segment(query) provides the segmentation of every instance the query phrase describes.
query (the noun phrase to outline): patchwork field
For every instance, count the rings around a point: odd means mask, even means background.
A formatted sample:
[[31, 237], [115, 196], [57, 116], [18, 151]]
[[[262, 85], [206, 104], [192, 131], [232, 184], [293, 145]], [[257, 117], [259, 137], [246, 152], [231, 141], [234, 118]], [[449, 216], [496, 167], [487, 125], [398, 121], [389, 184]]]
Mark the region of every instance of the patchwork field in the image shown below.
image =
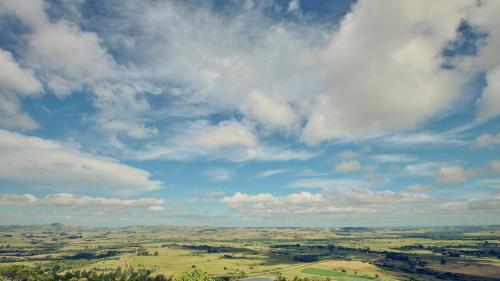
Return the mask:
[[251, 277], [296, 280], [326, 279], [343, 281], [378, 280], [500, 280], [500, 227], [479, 227], [410, 229], [376, 229], [354, 228], [335, 229], [291, 228], [223, 228], [201, 227], [192, 228], [163, 226], [158, 227], [93, 228], [54, 224], [35, 226], [0, 226], [0, 268], [15, 265], [35, 266], [55, 270], [61, 274], [78, 270], [109, 272], [116, 269], [142, 269], [167, 276], [174, 276], [197, 269], [204, 271], [213, 277], [233, 280]]

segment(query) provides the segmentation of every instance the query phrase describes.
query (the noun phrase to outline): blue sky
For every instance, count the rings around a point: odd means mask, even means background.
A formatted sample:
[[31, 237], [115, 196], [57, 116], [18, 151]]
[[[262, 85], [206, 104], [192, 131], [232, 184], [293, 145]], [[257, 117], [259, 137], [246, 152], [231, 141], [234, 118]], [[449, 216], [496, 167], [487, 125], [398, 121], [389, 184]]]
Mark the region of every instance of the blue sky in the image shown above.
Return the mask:
[[229, 226], [393, 226], [495, 224], [500, 213], [500, 34], [499, 1], [324, 1], [272, 0], [182, 1], [0, 0], [0, 222], [4, 224], [27, 224], [59, 222], [82, 225], [115, 226], [140, 224], [214, 225]]

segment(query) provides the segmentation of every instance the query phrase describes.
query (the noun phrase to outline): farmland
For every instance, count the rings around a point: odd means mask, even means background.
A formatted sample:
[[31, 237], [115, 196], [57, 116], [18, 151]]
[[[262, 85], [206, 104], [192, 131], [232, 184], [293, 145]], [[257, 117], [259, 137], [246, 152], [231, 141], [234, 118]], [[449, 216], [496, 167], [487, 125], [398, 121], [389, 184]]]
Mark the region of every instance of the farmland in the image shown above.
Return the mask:
[[70, 226], [59, 224], [31, 226], [0, 226], [0, 266], [22, 265], [55, 268], [61, 273], [77, 270], [94, 270], [100, 272], [129, 268], [149, 270], [155, 274], [174, 276], [196, 269], [204, 271], [213, 277], [235, 279], [259, 277], [294, 279], [323, 279], [351, 281], [374, 280], [494, 280], [500, 276], [500, 227], [408, 228], [404, 229], [392, 228], [344, 228], [334, 229], [312, 228], [220, 228], [210, 227], [138, 226], [122, 228], [98, 228]]

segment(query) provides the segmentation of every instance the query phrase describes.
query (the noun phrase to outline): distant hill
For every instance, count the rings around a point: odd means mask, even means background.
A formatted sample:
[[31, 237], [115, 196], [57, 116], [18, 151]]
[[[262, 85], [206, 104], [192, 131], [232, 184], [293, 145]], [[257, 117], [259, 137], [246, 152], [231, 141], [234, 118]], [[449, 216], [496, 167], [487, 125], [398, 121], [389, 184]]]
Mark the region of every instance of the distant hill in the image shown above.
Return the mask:
[[348, 232], [370, 232], [374, 230], [369, 228], [363, 227], [343, 227], [339, 229], [341, 230], [339, 231]]

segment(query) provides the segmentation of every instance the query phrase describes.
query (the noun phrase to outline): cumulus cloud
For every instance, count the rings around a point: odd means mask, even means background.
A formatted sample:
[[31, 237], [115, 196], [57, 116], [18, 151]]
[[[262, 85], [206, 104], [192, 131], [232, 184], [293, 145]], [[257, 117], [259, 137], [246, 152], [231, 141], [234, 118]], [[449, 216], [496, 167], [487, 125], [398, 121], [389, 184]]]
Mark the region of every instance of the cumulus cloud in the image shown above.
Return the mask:
[[[91, 92], [95, 107], [99, 110], [93, 119], [101, 122], [96, 122], [96, 126], [112, 123], [126, 115], [128, 119], [134, 119], [134, 114], [144, 112], [149, 109], [149, 104], [141, 97], [142, 93], [152, 91], [151, 83], [144, 81], [136, 81], [130, 69], [116, 62], [96, 32], [85, 31], [72, 19], [49, 19], [46, 10], [49, 6], [42, 0], [9, 1], [4, 0], [0, 2], [0, 16], [9, 15], [18, 17], [29, 29], [27, 33], [22, 35], [26, 38], [26, 44], [22, 49], [20, 55], [26, 66], [35, 71], [40, 79], [50, 91], [60, 97], [66, 96], [78, 91]], [[134, 126], [119, 126], [118, 132], [126, 131], [129, 136], [137, 138], [143, 124], [138, 124]], [[36, 127], [34, 122], [28, 123], [25, 115], [23, 115], [25, 127], [30, 128]], [[110, 128], [109, 133], [114, 134], [117, 130], [117, 123]], [[139, 119], [131, 121], [137, 123]]]
[[162, 185], [161, 181], [152, 180], [149, 172], [123, 164], [114, 159], [102, 157], [80, 151], [75, 148], [64, 143], [15, 133], [0, 129], [0, 178], [5, 180], [18, 182], [37, 188], [61, 190], [68, 190], [72, 189], [94, 191], [98, 190], [104, 193], [111, 193], [127, 195], [150, 191], [159, 189]]
[[422, 201], [426, 201], [433, 200], [433, 198], [427, 195], [418, 193], [417, 194], [409, 193], [400, 193], [392, 191], [387, 190], [381, 191], [374, 191], [370, 189], [352, 189], [347, 192], [346, 196], [348, 201], [359, 204], [369, 204], [367, 205], [375, 204], [373, 205], [381, 204], [381, 205], [393, 203], [405, 202]]
[[[454, 102], [459, 95], [460, 77], [456, 72], [442, 69], [439, 54], [444, 45], [456, 36], [456, 30], [460, 22], [465, 16], [465, 8], [474, 5], [471, 1], [442, 2], [430, 8], [428, 2], [372, 1], [359, 1], [341, 23], [339, 30], [332, 39], [324, 55], [325, 60], [331, 62], [328, 66], [329, 92], [320, 96], [309, 118], [302, 136], [306, 143], [313, 144], [333, 138], [354, 137], [404, 129], [413, 129]], [[370, 46], [368, 51], [365, 46]]]
[[[110, 15], [92, 26], [76, 17], [49, 18], [42, 0], [18, 1], [2, 0], [0, 4], [2, 15], [15, 15], [30, 28], [26, 35], [27, 47], [20, 53], [26, 65], [40, 73], [40, 78], [49, 89], [61, 96], [83, 89], [92, 93], [94, 106], [100, 111], [92, 120], [112, 134], [122, 134], [139, 139], [156, 135], [156, 128], [146, 126], [144, 115], [152, 110], [161, 112], [162, 117], [196, 112], [206, 117], [213, 113], [226, 112], [241, 114], [267, 129], [296, 134], [306, 143], [312, 145], [333, 139], [357, 137], [417, 128], [431, 118], [448, 110], [461, 94], [460, 87], [469, 72], [442, 68], [441, 50], [457, 36], [457, 28], [465, 18], [488, 33], [488, 39], [473, 62], [461, 63], [460, 70], [468, 68], [487, 71], [488, 86], [479, 104], [481, 109], [494, 104], [498, 60], [494, 56], [498, 40], [498, 30], [495, 26], [497, 5], [493, 0], [481, 5], [465, 0], [433, 4], [431, 9], [428, 2], [372, 1], [358, 1], [336, 29], [331, 26], [278, 21], [266, 16], [264, 5], [243, 3], [234, 7], [236, 13], [221, 14], [213, 11], [209, 5], [193, 5], [183, 2], [164, 2], [146, 1], [139, 4], [132, 1], [101, 3], [99, 8]], [[167, 95], [172, 102], [156, 108], [149, 100], [150, 95]], [[289, 1], [288, 10], [299, 10], [300, 1]], [[482, 109], [480, 116], [493, 116], [492, 109]], [[236, 144], [249, 146], [254, 142], [250, 139]], [[208, 142], [206, 148], [217, 149], [217, 145]], [[112, 54], [126, 54], [126, 58], [115, 58]], [[128, 115], [128, 126], [119, 123]]]
[[298, 121], [298, 116], [290, 106], [284, 102], [279, 102], [265, 95], [259, 91], [254, 91], [250, 92], [240, 106], [243, 112], [248, 116], [260, 121], [265, 127], [274, 128], [288, 129]]
[[459, 165], [442, 165], [435, 174], [435, 179], [440, 183], [450, 184], [461, 183], [468, 181], [469, 177], [476, 176], [478, 172], [473, 170], [468, 170]]
[[491, 148], [495, 146], [500, 144], [500, 133], [495, 133], [497, 134], [483, 134], [477, 137], [474, 141], [474, 147], [479, 148]]
[[[128, 1], [110, 4], [102, 3], [100, 8], [110, 13], [120, 10], [120, 18], [111, 16], [91, 28], [81, 28], [78, 17], [72, 21], [70, 17], [49, 20], [42, 0], [18, 1], [0, 1], [3, 14], [14, 15], [30, 27], [26, 49], [22, 54], [24, 62], [39, 73], [46, 86], [60, 96], [85, 88], [93, 94], [94, 106], [100, 110], [93, 120], [112, 134], [122, 134], [139, 139], [156, 135], [156, 127], [147, 127], [140, 117], [153, 108], [147, 95], [169, 95], [174, 102], [165, 106], [168, 115], [197, 108], [205, 117], [212, 113], [237, 111], [264, 128], [300, 134], [303, 141], [311, 145], [332, 139], [356, 137], [416, 128], [437, 114], [447, 110], [460, 95], [461, 81], [465, 80], [458, 70], [442, 68], [440, 55], [443, 47], [457, 36], [457, 28], [465, 17], [485, 29], [491, 37], [481, 52], [480, 58], [490, 56], [497, 41], [494, 14], [489, 11], [497, 6], [488, 1], [489, 10], [478, 6], [472, 1], [442, 2], [429, 8], [428, 3], [419, 1], [408, 2], [393, 1], [385, 2], [359, 1], [340, 23], [338, 29], [321, 25], [305, 25], [276, 21], [267, 17], [261, 5], [235, 5], [235, 9], [244, 13], [223, 15], [213, 12], [208, 5], [192, 6], [183, 2], [146, 2], [139, 4]], [[488, 76], [489, 84], [482, 99], [492, 96], [496, 72], [491, 65]], [[252, 146], [255, 142], [250, 136], [243, 142], [232, 136], [226, 145]], [[119, 64], [110, 50], [129, 55], [127, 64]], [[289, 11], [299, 10], [300, 1], [289, 1]], [[218, 149], [217, 142], [202, 142], [206, 149]], [[129, 116], [128, 125], [121, 124], [125, 114]], [[114, 27], [112, 35], [106, 28], [107, 24]], [[110, 8], [117, 3], [119, 9]], [[383, 15], [374, 19], [373, 14]]]
[[0, 203], [4, 205], [27, 206], [48, 205], [60, 207], [89, 207], [96, 206], [100, 207], [121, 208], [142, 207], [157, 208], [164, 204], [166, 200], [153, 198], [127, 199], [109, 198], [85, 196], [66, 193], [58, 193], [54, 194], [50, 194], [44, 197], [38, 197], [31, 194], [24, 194], [20, 195], [16, 194], [0, 194]]
[[293, 193], [283, 197], [275, 196], [269, 193], [261, 193], [254, 195], [250, 195], [238, 192], [233, 195], [224, 197], [219, 201], [220, 203], [227, 204], [230, 208], [240, 212], [249, 211], [254, 212], [258, 215], [270, 215], [274, 214], [277, 215], [285, 213], [304, 214], [314, 212], [318, 203], [323, 203], [325, 200], [321, 194], [314, 194], [307, 192]]
[[480, 47], [477, 55], [463, 61], [461, 67], [467, 71], [482, 71], [486, 73], [486, 86], [481, 97], [477, 103], [478, 107], [477, 120], [481, 122], [497, 117], [500, 113], [500, 109], [496, 106], [500, 101], [500, 60], [497, 51], [500, 47], [500, 21], [497, 15], [500, 11], [500, 4], [496, 1], [487, 0], [483, 2], [475, 9], [471, 9], [468, 13], [467, 19], [479, 32], [483, 32], [488, 35], [484, 42]]
[[0, 126], [6, 128], [28, 130], [32, 130], [38, 128], [38, 124], [25, 113], [21, 111], [20, 100], [18, 99], [25, 97], [33, 97], [41, 95], [42, 85], [34, 75], [33, 71], [29, 69], [21, 67], [15, 60], [10, 52], [0, 49]]
[[195, 142], [204, 149], [209, 150], [217, 150], [226, 147], [248, 147], [252, 148], [257, 146], [258, 142], [256, 138], [249, 128], [236, 121], [225, 121], [213, 126], [209, 127], [203, 132], [198, 135]]
[[335, 164], [334, 169], [335, 172], [344, 173], [355, 172], [360, 170], [361, 169], [361, 165], [359, 161], [355, 160], [348, 160], [350, 161], [346, 161]]
[[250, 214], [258, 216], [294, 215], [307, 216], [315, 215], [344, 214], [375, 213], [382, 211], [380, 206], [386, 206], [383, 208], [388, 208], [398, 204], [409, 203], [430, 202], [434, 200], [432, 197], [422, 194], [401, 193], [390, 191], [375, 191], [368, 189], [358, 189], [352, 188], [343, 193], [313, 193], [305, 192], [293, 193], [279, 197], [269, 193], [261, 193], [253, 195], [238, 192], [230, 196], [223, 197], [219, 202], [225, 204], [230, 208], [242, 214], [246, 215]]

